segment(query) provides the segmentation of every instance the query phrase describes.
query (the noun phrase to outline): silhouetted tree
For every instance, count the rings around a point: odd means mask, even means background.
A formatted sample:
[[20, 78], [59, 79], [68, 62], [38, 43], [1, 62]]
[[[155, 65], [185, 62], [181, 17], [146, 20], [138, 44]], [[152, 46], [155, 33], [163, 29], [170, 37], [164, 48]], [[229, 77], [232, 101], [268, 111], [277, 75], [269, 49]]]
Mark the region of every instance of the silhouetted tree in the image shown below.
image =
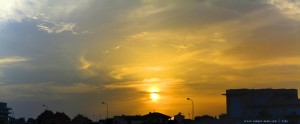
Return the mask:
[[219, 119], [227, 119], [228, 117], [228, 115], [226, 114], [220, 114], [219, 117]]
[[59, 112], [56, 112], [54, 116], [55, 116], [55, 120], [56, 124], [70, 124], [71, 122], [71, 120], [65, 113], [61, 112], [63, 113]]
[[93, 121], [88, 118], [82, 115], [79, 114], [73, 118], [71, 122], [71, 124], [91, 124], [92, 122]]
[[38, 124], [70, 124], [71, 122], [71, 120], [65, 113], [57, 112], [54, 114], [52, 111], [46, 110], [37, 117], [36, 122]]
[[23, 118], [19, 118], [17, 122], [19, 123], [17, 124], [25, 124], [26, 120], [25, 122], [25, 118], [21, 117]]
[[53, 112], [48, 110], [46, 110], [42, 113], [40, 113], [42, 114], [38, 116], [36, 120], [37, 124], [55, 124], [55, 117]]
[[[9, 123], [12, 124], [17, 124], [18, 123], [18, 119], [14, 118], [15, 117], [10, 117], [9, 119]], [[1, 121], [0, 123], [1, 124]]]
[[36, 124], [36, 120], [32, 118], [28, 118], [27, 120], [27, 124]]
[[204, 116], [199, 116], [195, 117], [195, 120], [203, 121], [217, 119], [215, 117], [208, 115], [202, 115]]

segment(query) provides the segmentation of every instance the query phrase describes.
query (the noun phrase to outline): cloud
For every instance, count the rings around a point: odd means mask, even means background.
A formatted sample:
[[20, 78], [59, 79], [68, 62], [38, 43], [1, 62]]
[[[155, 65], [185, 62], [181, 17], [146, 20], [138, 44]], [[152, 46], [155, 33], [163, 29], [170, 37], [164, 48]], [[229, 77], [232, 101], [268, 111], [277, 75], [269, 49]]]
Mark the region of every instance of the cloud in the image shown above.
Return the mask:
[[74, 34], [78, 34], [78, 32], [76, 32], [78, 28], [76, 25], [76, 23], [64, 23], [62, 22], [58, 23], [53, 22], [49, 23], [43, 23], [36, 25], [40, 30], [45, 31], [49, 33], [59, 33], [63, 32], [68, 31], [72, 32]]
[[0, 58], [0, 65], [3, 64], [7, 64], [19, 62], [24, 62], [30, 60], [30, 59], [22, 57], [10, 57], [6, 58]]
[[212, 41], [218, 42], [222, 42], [220, 43], [225, 42], [226, 42], [226, 39], [223, 38], [223, 35], [217, 32], [213, 34], [213, 38]]
[[81, 0], [72, 1], [67, 1], [65, 0], [61, 1], [39, 0], [26, 0], [22, 1], [16, 0], [12, 0], [8, 1], [0, 1], [0, 24], [4, 24], [14, 22], [21, 22], [27, 20], [37, 22], [36, 26], [42, 31], [49, 33], [55, 33], [70, 32], [74, 34], [85, 34], [91, 31], [82, 31], [79, 27], [75, 22], [69, 21], [68, 17], [73, 13], [87, 6], [89, 2]]
[[27, 97], [25, 98], [42, 99], [50, 99], [54, 100], [59, 99], [63, 99], [64, 97], [62, 96], [69, 94], [80, 94], [94, 92], [95, 92], [102, 87], [98, 86], [93, 86], [88, 84], [82, 83], [74, 83], [70, 85], [65, 85], [57, 83], [51, 82], [42, 82], [38, 83], [24, 83], [20, 84], [12, 83], [4, 83], [0, 84], [0, 91], [1, 95], [3, 98], [12, 100]]
[[188, 49], [194, 46], [193, 44], [177, 44], [179, 45], [175, 44], [171, 44], [171, 46], [175, 48], [176, 50], [177, 48], [176, 52], [186, 51]]
[[167, 89], [174, 89], [172, 88], [177, 87], [180, 85], [184, 83], [184, 81], [180, 79], [170, 79], [152, 78], [147, 78], [149, 79], [144, 79], [140, 81], [121, 82], [118, 83], [118, 82], [112, 84], [108, 84], [103, 87], [105, 88], [109, 88], [113, 89], [120, 88], [133, 88], [139, 91], [146, 92], [151, 92], [152, 90], [156, 90], [156, 92], [161, 92]]
[[[114, 69], [110, 73], [111, 76], [116, 79], [121, 80], [125, 78], [132, 77], [136, 77], [140, 76], [145, 77], [143, 76], [157, 75], [157, 76], [162, 73], [165, 69], [164, 67], [160, 66], [131, 66], [130, 68], [130, 65], [124, 65], [123, 67], [121, 66], [115, 66]], [[155, 74], [158, 73], [160, 74]]]
[[294, 19], [299, 21], [300, 19], [300, 1], [296, 0], [268, 0], [268, 3], [276, 7], [277, 9], [278, 7], [278, 10], [289, 18]]
[[117, 45], [113, 47], [114, 50], [118, 50], [122, 47], [119, 45]]

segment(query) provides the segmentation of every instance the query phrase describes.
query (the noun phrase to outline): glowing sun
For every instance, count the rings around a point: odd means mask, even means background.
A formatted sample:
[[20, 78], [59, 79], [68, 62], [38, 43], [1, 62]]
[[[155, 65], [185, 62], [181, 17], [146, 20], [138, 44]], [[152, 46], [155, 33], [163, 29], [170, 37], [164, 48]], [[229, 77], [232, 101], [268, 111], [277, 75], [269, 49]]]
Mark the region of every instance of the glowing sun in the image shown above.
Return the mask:
[[152, 92], [150, 95], [150, 97], [152, 101], [157, 101], [159, 98], [159, 94], [156, 92]]

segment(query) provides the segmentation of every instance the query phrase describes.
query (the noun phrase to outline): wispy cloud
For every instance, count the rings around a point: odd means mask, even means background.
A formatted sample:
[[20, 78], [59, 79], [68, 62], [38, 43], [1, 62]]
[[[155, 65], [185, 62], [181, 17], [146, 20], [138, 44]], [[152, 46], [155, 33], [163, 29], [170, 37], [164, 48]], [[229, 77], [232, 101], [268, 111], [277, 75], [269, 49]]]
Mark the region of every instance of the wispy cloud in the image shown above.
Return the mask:
[[40, 29], [40, 30], [45, 31], [49, 33], [59, 33], [67, 31], [69, 31], [75, 34], [79, 34], [76, 32], [78, 28], [76, 25], [76, 23], [64, 23], [62, 22], [58, 23], [52, 22], [48, 22], [50, 23], [43, 23], [35, 25]]
[[300, 20], [300, 1], [296, 0], [268, 0], [269, 3], [279, 9], [279, 11], [286, 15], [288, 17], [292, 19], [299, 20]]
[[151, 92], [152, 90], [156, 90], [156, 92], [160, 92], [165, 90], [166, 89], [174, 89], [169, 87], [178, 87], [179, 85], [184, 83], [184, 80], [180, 79], [174, 79], [168, 78], [169, 79], [154, 78], [147, 78], [149, 79], [144, 79], [140, 81], [121, 82], [118, 83], [118, 82], [112, 84], [108, 84], [103, 87], [108, 88], [113, 88], [111, 89], [120, 88], [133, 88], [139, 90], [137, 91], [147, 92]]
[[[41, 82], [39, 83], [26, 83], [18, 84], [4, 83], [0, 84], [0, 92], [5, 99], [17, 99], [22, 97], [26, 97], [30, 98], [34, 97], [35, 98], [59, 99], [63, 98], [62, 94], [73, 94], [84, 93], [95, 92], [102, 87], [96, 86], [83, 83], [76, 83], [69, 85], [65, 85], [57, 83], [51, 82]], [[48, 95], [51, 94], [53, 95], [51, 97], [47, 97], [44, 95]]]
[[0, 65], [3, 64], [7, 64], [11, 63], [22, 62], [30, 60], [29, 58], [19, 57], [10, 57], [6, 58], [0, 58]]
[[[16, 22], [21, 22], [25, 20], [35, 21], [37, 23], [36, 26], [42, 31], [44, 31], [48, 33], [55, 33], [70, 32], [74, 34], [81, 34], [92, 33], [89, 31], [85, 30], [81, 30], [79, 26], [73, 21], [69, 21], [66, 17], [70, 16], [71, 12], [72, 13], [81, 7], [85, 8], [85, 6], [90, 3], [86, 2], [80, 0], [76, 2], [66, 1], [59, 1], [40, 0], [42, 1], [37, 0], [23, 1], [15, 0], [12, 0], [8, 1], [1, 1], [0, 4], [0, 23], [5, 24], [5, 23]], [[63, 9], [60, 8], [65, 8]]]
[[150, 66], [145, 65], [145, 66], [140, 65], [142, 66], [135, 65], [137, 66], [123, 65], [121, 66], [116, 66], [113, 68], [115, 69], [110, 72], [111, 77], [115, 78], [116, 79], [121, 80], [125, 78], [137, 76], [149, 75], [154, 74], [152, 75], [157, 75], [156, 73], [162, 74], [165, 69], [165, 67], [161, 66]]

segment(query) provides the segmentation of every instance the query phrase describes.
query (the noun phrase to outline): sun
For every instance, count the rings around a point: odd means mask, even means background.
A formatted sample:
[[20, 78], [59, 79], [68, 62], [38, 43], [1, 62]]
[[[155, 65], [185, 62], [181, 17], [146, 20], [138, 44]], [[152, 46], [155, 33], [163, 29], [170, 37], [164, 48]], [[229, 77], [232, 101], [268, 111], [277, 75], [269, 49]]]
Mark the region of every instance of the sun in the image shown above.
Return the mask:
[[156, 92], [152, 92], [150, 95], [150, 97], [152, 101], [157, 101], [159, 98], [159, 94]]
[[159, 89], [156, 87], [153, 87], [149, 88], [149, 93], [150, 97], [149, 95], [150, 98], [153, 102], [158, 101], [160, 96], [159, 95]]

